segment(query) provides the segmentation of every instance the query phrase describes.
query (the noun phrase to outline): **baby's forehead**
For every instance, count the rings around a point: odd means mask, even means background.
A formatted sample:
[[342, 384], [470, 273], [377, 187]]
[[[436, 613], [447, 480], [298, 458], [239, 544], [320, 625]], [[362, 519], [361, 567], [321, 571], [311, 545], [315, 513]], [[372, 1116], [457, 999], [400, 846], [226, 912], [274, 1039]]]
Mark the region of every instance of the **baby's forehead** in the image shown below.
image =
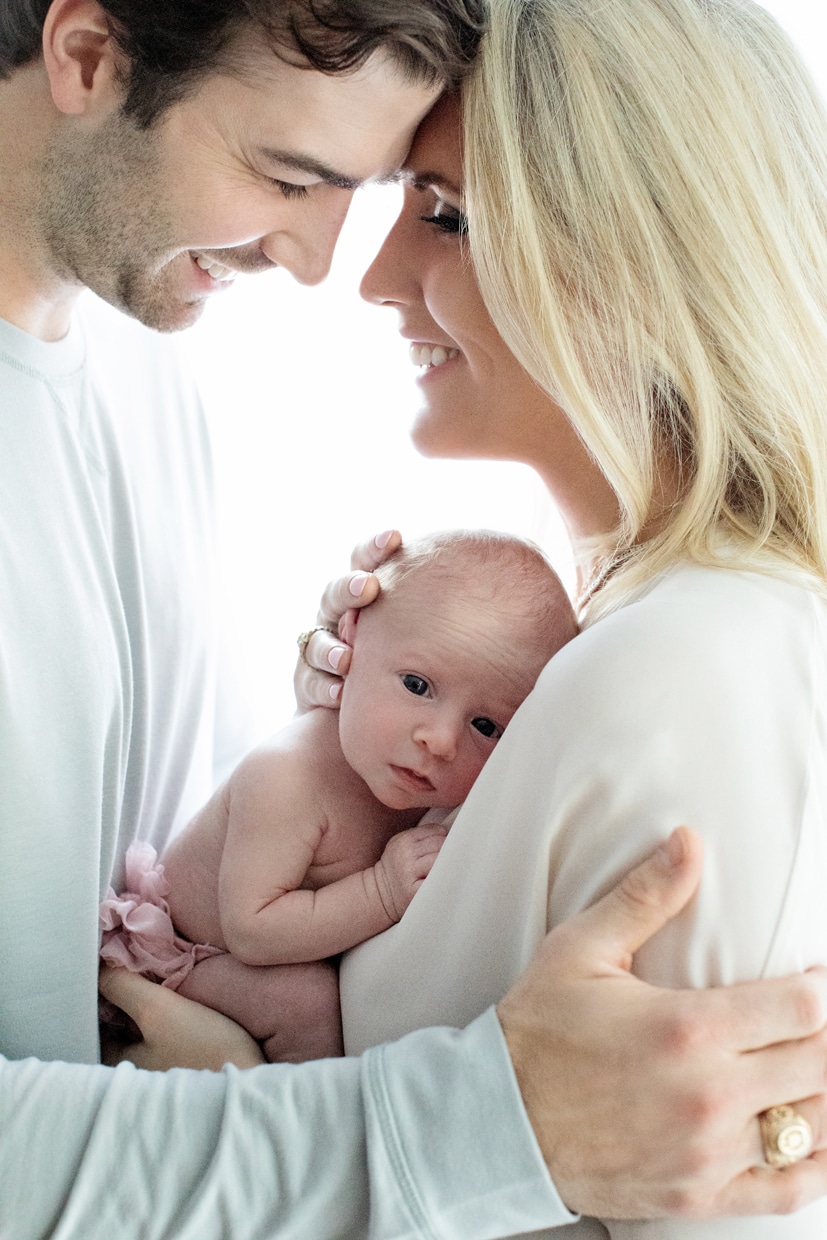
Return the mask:
[[[386, 593], [376, 611], [377, 624], [389, 637], [414, 642], [426, 650], [443, 646], [449, 650], [467, 650], [479, 653], [482, 665], [507, 656], [513, 666], [536, 664], [538, 658], [535, 637], [535, 617], [522, 601], [518, 602], [505, 591], [496, 592], [483, 588], [479, 579], [438, 581], [417, 573], [400, 582]], [[482, 667], [479, 675], [487, 674]]]
[[508, 576], [487, 566], [476, 571], [469, 566], [463, 573], [434, 566], [418, 568], [383, 588], [381, 597], [390, 618], [403, 621], [409, 617], [413, 622], [426, 615], [435, 623], [453, 624], [466, 615], [493, 628], [507, 624], [526, 608], [517, 605], [509, 588]]
[[438, 616], [450, 627], [469, 621], [469, 640], [498, 643], [514, 675], [533, 669], [536, 674], [555, 653], [577, 634], [577, 623], [564, 586], [540, 549], [529, 542], [495, 532], [484, 531], [450, 531], [425, 537], [410, 544], [378, 570], [382, 589], [380, 600], [388, 603], [388, 612], [401, 626], [422, 624], [436, 632]]

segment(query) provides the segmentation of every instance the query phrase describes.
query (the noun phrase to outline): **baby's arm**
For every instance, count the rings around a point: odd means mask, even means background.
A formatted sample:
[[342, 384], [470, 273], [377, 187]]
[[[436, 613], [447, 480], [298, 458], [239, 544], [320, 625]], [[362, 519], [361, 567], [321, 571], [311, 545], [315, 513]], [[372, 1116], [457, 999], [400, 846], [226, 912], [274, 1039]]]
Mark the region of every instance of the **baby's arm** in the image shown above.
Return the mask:
[[313, 891], [300, 888], [324, 838], [325, 826], [309, 809], [305, 774], [294, 753], [270, 750], [251, 755], [241, 766], [231, 782], [227, 836], [219, 874], [219, 903], [222, 931], [228, 950], [244, 963], [258, 965], [307, 962], [335, 955], [389, 928], [397, 922], [430, 869], [445, 835], [444, 829], [433, 824], [409, 829], [392, 838], [377, 863]]

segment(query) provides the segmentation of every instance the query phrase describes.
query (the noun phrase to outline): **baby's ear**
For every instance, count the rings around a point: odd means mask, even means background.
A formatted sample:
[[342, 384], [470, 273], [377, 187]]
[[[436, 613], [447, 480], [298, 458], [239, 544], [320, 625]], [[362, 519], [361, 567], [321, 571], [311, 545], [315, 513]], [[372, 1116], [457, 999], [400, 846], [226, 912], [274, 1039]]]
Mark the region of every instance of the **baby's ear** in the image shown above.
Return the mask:
[[348, 609], [339, 620], [338, 631], [339, 638], [350, 646], [354, 645], [356, 629], [360, 613], [359, 609]]

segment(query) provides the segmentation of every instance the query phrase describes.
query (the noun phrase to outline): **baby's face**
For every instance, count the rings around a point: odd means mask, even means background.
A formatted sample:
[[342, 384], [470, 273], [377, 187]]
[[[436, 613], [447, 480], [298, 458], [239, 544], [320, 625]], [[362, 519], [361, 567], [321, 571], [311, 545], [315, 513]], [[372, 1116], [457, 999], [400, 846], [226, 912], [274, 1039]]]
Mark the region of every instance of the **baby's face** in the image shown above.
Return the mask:
[[464, 600], [419, 597], [403, 586], [401, 592], [359, 615], [351, 667], [344, 686], [340, 716], [340, 737], [344, 756], [381, 802], [395, 809], [438, 806], [452, 807], [462, 802], [516, 710], [532, 688], [543, 663], [535, 652], [527, 656], [509, 632], [508, 616]]

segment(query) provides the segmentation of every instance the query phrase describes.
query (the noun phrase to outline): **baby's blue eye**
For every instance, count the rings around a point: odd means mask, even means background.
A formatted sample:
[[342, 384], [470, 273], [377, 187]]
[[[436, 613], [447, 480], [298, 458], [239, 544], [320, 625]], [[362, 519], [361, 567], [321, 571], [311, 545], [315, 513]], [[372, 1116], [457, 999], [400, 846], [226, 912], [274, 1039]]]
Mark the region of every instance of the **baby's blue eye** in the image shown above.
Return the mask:
[[493, 721], [485, 717], [478, 717], [472, 720], [471, 726], [487, 738], [498, 739], [503, 735], [503, 729]]
[[428, 682], [423, 678], [414, 674], [407, 674], [402, 677], [402, 681], [406, 689], [413, 694], [420, 696], [426, 695], [428, 691]]

